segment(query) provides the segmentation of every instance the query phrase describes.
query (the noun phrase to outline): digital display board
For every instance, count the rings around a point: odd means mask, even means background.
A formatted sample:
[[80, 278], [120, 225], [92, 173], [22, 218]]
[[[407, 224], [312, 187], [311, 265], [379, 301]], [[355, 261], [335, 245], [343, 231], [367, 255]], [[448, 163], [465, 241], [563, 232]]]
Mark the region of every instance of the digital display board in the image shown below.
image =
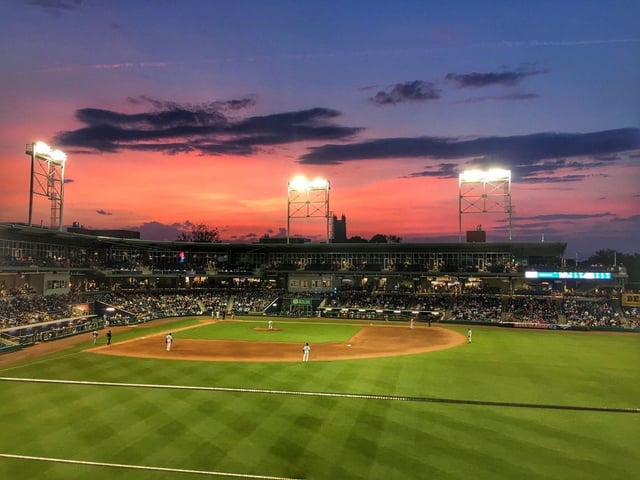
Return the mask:
[[525, 278], [534, 279], [566, 279], [589, 280], [611, 280], [613, 275], [609, 272], [549, 272], [527, 271], [525, 274]]

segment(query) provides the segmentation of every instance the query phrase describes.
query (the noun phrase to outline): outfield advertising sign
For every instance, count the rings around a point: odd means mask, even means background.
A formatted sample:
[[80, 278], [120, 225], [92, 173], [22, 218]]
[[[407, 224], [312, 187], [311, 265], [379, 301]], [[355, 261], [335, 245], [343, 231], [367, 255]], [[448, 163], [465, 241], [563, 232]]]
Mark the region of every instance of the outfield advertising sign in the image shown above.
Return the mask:
[[625, 306], [636, 307], [640, 307], [640, 293], [623, 293], [622, 296], [622, 305]]

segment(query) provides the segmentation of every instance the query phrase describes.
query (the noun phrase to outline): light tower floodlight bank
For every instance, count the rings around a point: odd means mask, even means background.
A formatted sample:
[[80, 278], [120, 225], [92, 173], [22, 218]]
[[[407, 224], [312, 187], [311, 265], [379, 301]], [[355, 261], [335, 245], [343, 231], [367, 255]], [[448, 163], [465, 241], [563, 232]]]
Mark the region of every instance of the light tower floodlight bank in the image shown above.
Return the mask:
[[297, 176], [288, 182], [288, 193], [287, 197], [288, 201], [287, 218], [287, 244], [290, 243], [290, 235], [291, 219], [300, 218], [325, 218], [326, 226], [326, 238], [328, 243], [330, 240], [330, 217], [329, 202], [330, 182], [326, 179], [318, 177], [310, 180], [302, 176]]
[[511, 171], [498, 168], [486, 170], [467, 170], [459, 173], [459, 241], [462, 241], [462, 215], [472, 213], [506, 213], [508, 218], [508, 240], [512, 241], [512, 215], [511, 192]]
[[43, 142], [38, 141], [27, 144], [25, 151], [31, 158], [30, 192], [28, 224], [32, 226], [33, 205], [34, 195], [39, 195], [47, 198], [51, 201], [50, 227], [62, 230], [63, 220], [64, 188], [64, 173], [67, 157], [61, 150], [53, 150], [50, 146]]

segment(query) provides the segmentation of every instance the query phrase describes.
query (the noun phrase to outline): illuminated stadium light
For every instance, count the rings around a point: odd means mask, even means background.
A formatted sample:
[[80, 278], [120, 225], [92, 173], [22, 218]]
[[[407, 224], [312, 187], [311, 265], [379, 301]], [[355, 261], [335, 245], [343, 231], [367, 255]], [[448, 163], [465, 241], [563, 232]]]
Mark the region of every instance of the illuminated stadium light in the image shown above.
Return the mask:
[[298, 175], [288, 182], [288, 203], [287, 226], [287, 243], [290, 243], [290, 237], [291, 219], [300, 218], [324, 218], [326, 222], [327, 242], [329, 242], [331, 237], [330, 230], [331, 225], [330, 221], [329, 198], [330, 184], [328, 180], [320, 177], [309, 180], [304, 176]]
[[476, 169], [466, 170], [459, 173], [459, 241], [462, 241], [462, 214], [468, 214], [505, 213], [508, 218], [508, 240], [512, 241], [512, 215], [511, 192], [511, 170], [499, 168], [492, 168], [487, 170]]
[[309, 183], [310, 188], [319, 189], [325, 189], [329, 187], [329, 183], [326, 179], [319, 177], [317, 177], [312, 180]]
[[57, 163], [62, 163], [66, 162], [67, 157], [65, 153], [59, 150], [53, 150], [46, 142], [38, 141], [31, 144], [27, 144], [26, 153], [30, 155], [35, 155], [36, 158]]
[[288, 187], [290, 191], [308, 191], [314, 189], [325, 189], [329, 188], [329, 180], [319, 177], [309, 180], [305, 177], [300, 175], [293, 178], [289, 183]]
[[480, 169], [465, 170], [459, 174], [460, 181], [465, 182], [487, 182], [505, 180], [511, 178], [511, 173], [509, 170], [498, 168], [493, 168], [488, 170], [478, 170]]
[[38, 141], [33, 144], [33, 151], [37, 155], [49, 155], [51, 152], [51, 147], [47, 144], [46, 143], [41, 141]]
[[67, 157], [65, 153], [59, 150], [54, 150], [51, 154], [51, 156], [52, 160], [58, 162], [62, 163], [66, 162]]
[[288, 187], [289, 191], [307, 191], [309, 188], [309, 182], [307, 178], [303, 176], [296, 176], [289, 182]]
[[34, 194], [48, 198], [51, 204], [50, 215], [50, 226], [62, 231], [63, 217], [64, 189], [64, 173], [67, 157], [65, 153], [59, 150], [53, 149], [43, 141], [36, 141], [26, 145], [25, 153], [31, 157], [31, 167], [29, 213], [28, 224], [32, 227], [33, 207]]

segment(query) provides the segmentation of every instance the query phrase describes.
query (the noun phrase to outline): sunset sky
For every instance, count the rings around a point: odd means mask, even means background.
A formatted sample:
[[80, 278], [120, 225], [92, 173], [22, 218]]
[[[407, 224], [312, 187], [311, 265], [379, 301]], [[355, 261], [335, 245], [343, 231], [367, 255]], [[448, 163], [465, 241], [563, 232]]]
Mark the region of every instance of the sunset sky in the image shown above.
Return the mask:
[[[30, 164], [24, 145], [38, 139], [67, 152], [64, 225], [76, 221], [88, 228], [138, 229], [144, 239], [176, 240], [178, 232], [200, 222], [219, 229], [223, 241], [256, 241], [264, 235], [283, 236], [287, 225], [287, 184], [297, 173], [330, 180], [330, 211], [347, 217], [347, 236], [397, 235], [405, 242], [458, 241], [458, 174], [465, 169], [499, 167], [512, 171], [513, 241], [568, 241], [567, 256], [585, 258], [596, 250], [609, 248], [628, 253], [640, 252], [640, 4], [637, 0], [569, 1], [389, 1], [3, 0], [0, 22], [0, 223], [28, 221]], [[463, 231], [482, 223], [489, 241], [507, 241], [506, 214], [463, 214]], [[291, 235], [324, 240], [325, 224], [321, 218], [291, 221]], [[34, 203], [34, 223], [48, 225], [50, 204], [41, 196]]]

